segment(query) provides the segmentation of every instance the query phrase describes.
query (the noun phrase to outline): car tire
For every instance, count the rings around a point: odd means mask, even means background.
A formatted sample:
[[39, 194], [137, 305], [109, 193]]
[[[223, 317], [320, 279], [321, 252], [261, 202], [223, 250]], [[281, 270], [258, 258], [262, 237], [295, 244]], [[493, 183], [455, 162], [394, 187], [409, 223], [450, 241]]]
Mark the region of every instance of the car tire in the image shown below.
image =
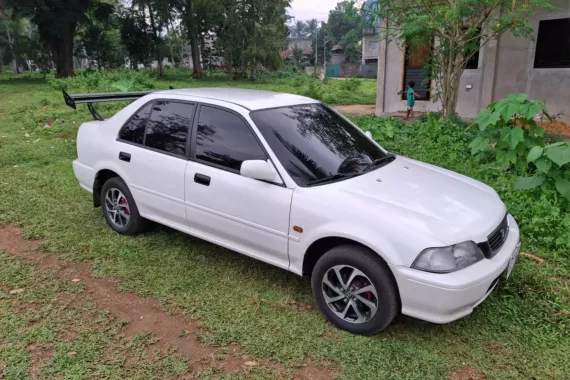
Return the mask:
[[145, 228], [148, 221], [140, 216], [137, 206], [127, 185], [120, 177], [114, 177], [104, 182], [101, 193], [101, 204], [104, 216], [109, 226], [115, 231], [121, 234], [128, 235], [133, 235], [142, 232]]
[[377, 254], [366, 248], [358, 245], [343, 245], [331, 249], [318, 260], [312, 272], [312, 291], [320, 310], [330, 322], [339, 328], [355, 334], [372, 335], [380, 332], [386, 328], [400, 311], [400, 304], [397, 286], [390, 270], [386, 264]]

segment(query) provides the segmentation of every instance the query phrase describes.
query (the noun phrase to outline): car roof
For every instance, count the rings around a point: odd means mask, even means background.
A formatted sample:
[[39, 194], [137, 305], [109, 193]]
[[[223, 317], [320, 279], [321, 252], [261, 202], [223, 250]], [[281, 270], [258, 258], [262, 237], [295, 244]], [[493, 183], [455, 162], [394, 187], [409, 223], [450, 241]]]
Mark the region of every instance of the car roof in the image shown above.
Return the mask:
[[176, 89], [155, 92], [155, 93], [187, 96], [198, 97], [228, 102], [241, 106], [249, 110], [256, 110], [304, 104], [318, 103], [318, 101], [307, 97], [291, 94], [268, 91], [234, 88], [219, 88], [211, 87], [209, 88], [198, 88]]

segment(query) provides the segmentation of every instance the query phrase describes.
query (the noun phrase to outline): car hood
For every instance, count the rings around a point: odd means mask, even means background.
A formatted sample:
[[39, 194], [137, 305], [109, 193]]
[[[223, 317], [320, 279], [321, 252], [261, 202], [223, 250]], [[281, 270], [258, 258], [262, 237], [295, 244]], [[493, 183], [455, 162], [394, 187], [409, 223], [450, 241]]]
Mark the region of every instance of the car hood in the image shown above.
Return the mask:
[[[485, 240], [488, 233], [498, 225], [506, 213], [506, 207], [497, 194], [492, 188], [478, 181], [448, 170], [403, 157], [399, 156], [392, 163], [371, 172], [346, 181], [339, 182], [340, 190], [350, 196], [358, 199], [357, 203], [369, 212], [379, 212], [378, 218], [391, 219], [396, 223], [403, 223], [417, 231], [422, 230], [428, 232], [445, 244], [452, 244], [466, 240]], [[371, 204], [379, 205], [380, 209], [371, 206]]]

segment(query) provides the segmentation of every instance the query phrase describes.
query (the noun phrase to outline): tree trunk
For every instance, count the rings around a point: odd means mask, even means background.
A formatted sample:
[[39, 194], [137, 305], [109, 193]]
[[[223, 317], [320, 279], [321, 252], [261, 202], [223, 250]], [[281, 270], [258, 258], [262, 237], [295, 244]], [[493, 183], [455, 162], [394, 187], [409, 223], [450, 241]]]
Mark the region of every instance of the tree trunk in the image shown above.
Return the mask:
[[6, 30], [8, 43], [10, 51], [12, 58], [13, 74], [16, 75], [18, 74], [18, 70], [17, 61], [13, 45], [13, 41], [11, 37], [11, 34], [9, 24], [7, 19], [5, 22], [5, 26]]
[[160, 54], [159, 38], [153, 12], [152, 9], [150, 0], [149, 0], [147, 4], [148, 8], [151, 25], [153, 32], [153, 37], [155, 48], [155, 56], [157, 60], [157, 66], [159, 70], [159, 75], [160, 77], [164, 76], [162, 64], [162, 58]]
[[75, 34], [76, 27], [76, 23], [70, 23], [67, 30], [60, 34], [59, 38], [56, 40], [52, 40], [48, 41], [55, 62], [56, 70], [56, 78], [65, 78], [74, 76], [73, 57], [73, 38]]
[[0, 74], [3, 73], [4, 73], [4, 66], [3, 62], [4, 58], [3, 57], [2, 48], [0, 48]]
[[188, 0], [189, 4], [188, 16], [187, 17], [189, 25], [188, 24], [189, 35], [191, 47], [191, 52], [193, 64], [193, 70], [192, 77], [196, 79], [197, 78], [202, 78], [204, 75], [202, 68], [199, 51], [197, 27], [194, 12], [194, 0]]
[[172, 68], [176, 67], [175, 66], [175, 62], [174, 59], [172, 43], [172, 35], [170, 35], [170, 30], [167, 22], [166, 24], [167, 34], [170, 36], [169, 41], [170, 61], [171, 59]]
[[226, 59], [226, 64], [228, 76], [228, 81], [232, 81], [233, 79], [233, 64], [231, 54], [229, 57], [225, 57]]
[[443, 109], [444, 117], [448, 118], [456, 114], [461, 76], [464, 69], [461, 56], [450, 56], [446, 61], [447, 67], [443, 67], [442, 73], [443, 77]]
[[257, 54], [256, 33], [256, 23], [255, 4], [255, 0], [252, 0], [252, 8], [253, 34], [252, 38], [253, 42], [253, 50], [252, 65], [251, 70], [250, 81], [256, 81], [257, 77], [256, 67], [257, 65], [257, 60], [256, 62]]

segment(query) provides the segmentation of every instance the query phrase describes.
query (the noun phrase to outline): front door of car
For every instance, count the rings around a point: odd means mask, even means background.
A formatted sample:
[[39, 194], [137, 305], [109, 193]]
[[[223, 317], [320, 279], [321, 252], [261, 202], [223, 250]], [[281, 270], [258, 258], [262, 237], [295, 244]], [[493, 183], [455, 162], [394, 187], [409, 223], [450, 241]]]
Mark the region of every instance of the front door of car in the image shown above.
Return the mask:
[[128, 173], [127, 183], [142, 216], [179, 229], [188, 230], [184, 202], [184, 177], [187, 164], [188, 137], [196, 105], [189, 103], [157, 100], [145, 106], [129, 120], [121, 130], [117, 142], [116, 158], [122, 167], [124, 173]]
[[228, 110], [202, 104], [198, 112], [194, 128], [191, 158], [186, 169], [185, 184], [185, 198], [188, 221], [193, 234], [248, 255], [284, 268], [288, 268], [288, 237], [290, 208], [293, 191], [280, 184], [269, 183], [241, 176], [239, 172], [242, 162], [246, 160], [267, 160], [268, 156], [250, 126], [241, 116]]

